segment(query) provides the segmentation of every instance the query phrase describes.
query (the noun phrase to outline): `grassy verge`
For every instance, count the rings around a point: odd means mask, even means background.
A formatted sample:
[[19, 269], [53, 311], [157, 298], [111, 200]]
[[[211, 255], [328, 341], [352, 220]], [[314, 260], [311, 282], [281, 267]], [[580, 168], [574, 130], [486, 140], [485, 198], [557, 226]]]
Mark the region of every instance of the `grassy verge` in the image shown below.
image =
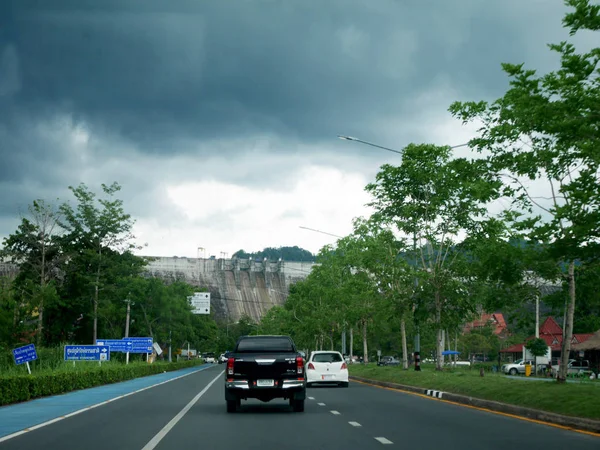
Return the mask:
[[46, 396], [61, 394], [72, 391], [104, 385], [156, 374], [195, 366], [204, 363], [201, 359], [168, 363], [160, 361], [150, 364], [141, 361], [131, 363], [126, 365], [120, 362], [114, 361], [107, 362], [100, 365], [94, 362], [61, 363], [57, 362], [56, 367], [46, 367], [42, 366], [32, 370], [32, 374], [23, 373], [24, 368], [20, 367], [18, 372], [14, 369], [0, 373], [0, 405], [16, 403]]
[[433, 389], [456, 394], [460, 394], [482, 399], [490, 400], [577, 417], [600, 419], [600, 410], [597, 405], [600, 397], [600, 381], [560, 384], [553, 382], [516, 380], [508, 378], [500, 374], [486, 373], [484, 377], [479, 377], [479, 371], [459, 368], [437, 373], [433, 366], [423, 366], [421, 373], [410, 370], [406, 371], [399, 367], [378, 367], [374, 364], [360, 365], [349, 366], [350, 375], [381, 381], [391, 382], [428, 389]]

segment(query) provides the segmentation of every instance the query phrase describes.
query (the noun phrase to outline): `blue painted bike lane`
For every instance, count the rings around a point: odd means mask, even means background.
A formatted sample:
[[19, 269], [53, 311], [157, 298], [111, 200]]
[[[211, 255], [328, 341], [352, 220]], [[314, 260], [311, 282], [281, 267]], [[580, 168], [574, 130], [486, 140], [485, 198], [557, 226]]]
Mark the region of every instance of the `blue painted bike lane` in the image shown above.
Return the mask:
[[76, 391], [54, 396], [40, 398], [17, 404], [0, 407], [0, 438], [34, 426], [111, 400], [126, 395], [131, 394], [140, 390], [213, 367], [213, 364], [204, 364], [200, 366], [138, 378], [122, 382]]

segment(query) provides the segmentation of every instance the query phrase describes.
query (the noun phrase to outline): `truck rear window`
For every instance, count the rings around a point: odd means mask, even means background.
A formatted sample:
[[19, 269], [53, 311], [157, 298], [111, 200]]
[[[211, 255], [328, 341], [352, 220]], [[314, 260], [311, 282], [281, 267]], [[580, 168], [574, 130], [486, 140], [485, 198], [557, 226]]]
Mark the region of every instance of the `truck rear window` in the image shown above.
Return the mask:
[[289, 339], [277, 337], [265, 337], [263, 338], [250, 338], [239, 341], [236, 351], [239, 352], [295, 352], [292, 342]]

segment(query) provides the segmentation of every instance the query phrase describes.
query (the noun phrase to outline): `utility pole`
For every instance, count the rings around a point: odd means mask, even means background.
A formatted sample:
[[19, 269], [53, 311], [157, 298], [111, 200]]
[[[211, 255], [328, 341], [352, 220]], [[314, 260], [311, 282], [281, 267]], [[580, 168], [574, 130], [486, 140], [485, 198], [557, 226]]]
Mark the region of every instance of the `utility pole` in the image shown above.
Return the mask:
[[[420, 360], [420, 331], [418, 319], [415, 318], [416, 331], [414, 343], [414, 353], [415, 367], [415, 371], [421, 371]], [[414, 257], [415, 271], [416, 273], [417, 259], [417, 246], [416, 227], [416, 223], [413, 232], [413, 249]], [[414, 300], [416, 300], [417, 294], [418, 282], [418, 278], [415, 273], [414, 288]], [[416, 309], [416, 303], [415, 305], [415, 311]]]
[[[125, 338], [129, 338], [130, 315], [131, 307], [132, 304], [129, 294], [126, 300], [124, 300], [127, 305], [126, 315], [125, 334]], [[126, 355], [126, 364], [128, 364], [129, 360], [129, 352], [127, 352]]]
[[169, 340], [168, 357], [168, 361], [171, 362], [172, 362], [172, 344], [171, 346], [172, 338], [172, 333], [170, 329], [169, 332]]

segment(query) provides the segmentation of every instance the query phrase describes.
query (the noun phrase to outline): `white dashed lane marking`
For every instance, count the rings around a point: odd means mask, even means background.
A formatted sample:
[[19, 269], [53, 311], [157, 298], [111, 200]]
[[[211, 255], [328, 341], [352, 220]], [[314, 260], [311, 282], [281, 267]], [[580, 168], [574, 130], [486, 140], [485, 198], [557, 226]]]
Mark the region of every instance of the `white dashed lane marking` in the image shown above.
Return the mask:
[[325, 406], [325, 403], [318, 403], [319, 406]]
[[335, 410], [329, 411], [333, 414], [336, 415], [340, 415], [340, 412], [336, 411], [337, 410]]
[[376, 440], [383, 444], [393, 444], [393, 442], [389, 440], [384, 437], [375, 437]]
[[351, 426], [356, 427], [362, 427], [360, 426], [362, 425], [357, 422], [352, 421], [348, 422]]
[[313, 397], [308, 397], [309, 400], [315, 400], [315, 398]]

